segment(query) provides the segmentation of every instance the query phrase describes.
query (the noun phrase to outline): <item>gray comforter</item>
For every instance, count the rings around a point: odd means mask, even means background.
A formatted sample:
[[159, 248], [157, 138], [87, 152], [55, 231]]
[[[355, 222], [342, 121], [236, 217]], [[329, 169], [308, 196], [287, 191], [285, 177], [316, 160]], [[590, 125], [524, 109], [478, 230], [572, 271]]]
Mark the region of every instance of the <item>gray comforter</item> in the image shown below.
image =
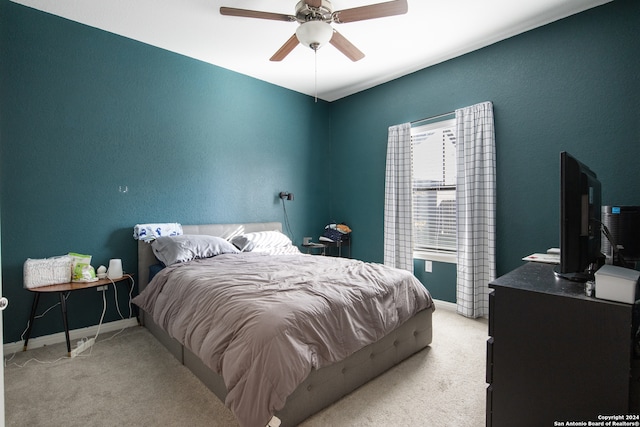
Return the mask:
[[242, 253], [220, 255], [212, 258], [174, 265], [163, 269], [133, 301], [153, 317], [155, 322], [199, 357], [208, 366], [223, 377], [228, 393], [225, 403], [233, 412], [243, 427], [261, 427], [266, 425], [274, 413], [284, 406], [287, 398], [311, 371], [343, 359], [363, 347], [379, 339], [419, 311], [433, 307], [430, 294], [411, 273], [382, 265], [340, 258], [305, 255], [271, 255]]

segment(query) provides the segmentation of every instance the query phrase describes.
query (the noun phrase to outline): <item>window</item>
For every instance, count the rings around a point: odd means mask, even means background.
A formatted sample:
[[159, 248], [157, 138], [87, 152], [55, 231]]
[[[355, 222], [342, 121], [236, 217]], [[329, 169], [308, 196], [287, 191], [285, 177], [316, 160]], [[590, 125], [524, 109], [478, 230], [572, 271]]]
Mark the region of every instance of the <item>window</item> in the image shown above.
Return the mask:
[[412, 172], [414, 257], [455, 262], [457, 228], [456, 219], [456, 119], [451, 119], [411, 128], [412, 160]]

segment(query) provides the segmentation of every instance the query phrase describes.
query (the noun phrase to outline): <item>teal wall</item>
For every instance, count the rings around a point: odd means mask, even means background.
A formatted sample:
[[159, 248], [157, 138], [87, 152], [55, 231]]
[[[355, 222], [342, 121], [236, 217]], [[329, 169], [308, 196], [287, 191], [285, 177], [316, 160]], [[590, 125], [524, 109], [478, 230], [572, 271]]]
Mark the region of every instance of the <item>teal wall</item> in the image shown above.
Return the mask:
[[[559, 152], [566, 149], [595, 170], [603, 185], [603, 203], [640, 205], [640, 183], [639, 172], [640, 146], [640, 1], [617, 0], [607, 4], [564, 19], [332, 103], [332, 151], [349, 160], [333, 163], [334, 189], [332, 214], [348, 223], [357, 234], [352, 253], [354, 257], [379, 262], [383, 261], [383, 226], [384, 180], [387, 130], [389, 126], [450, 112], [458, 108], [485, 101], [494, 103], [497, 158], [497, 268], [499, 276], [520, 265], [522, 256], [559, 246]], [[416, 274], [437, 299], [455, 301], [455, 268], [434, 264], [433, 273], [424, 273], [424, 262], [416, 260]]]
[[414, 259], [414, 274], [432, 293], [433, 297], [443, 301], [456, 302], [456, 271], [457, 265], [454, 263], [436, 262], [432, 262], [431, 271], [427, 272], [425, 268], [425, 261], [421, 259]]
[[[121, 257], [126, 270], [135, 270], [136, 256], [131, 226], [139, 222], [174, 221], [185, 223], [259, 221], [283, 221], [282, 209], [276, 196], [280, 190], [295, 192], [295, 200], [286, 205], [298, 244], [305, 235], [316, 236], [328, 220], [344, 221], [354, 229], [352, 256], [369, 261], [382, 262], [384, 178], [387, 127], [435, 115], [483, 101], [494, 102], [498, 161], [498, 274], [520, 265], [522, 256], [558, 245], [559, 151], [567, 150], [596, 170], [603, 184], [604, 203], [640, 204], [640, 180], [637, 176], [640, 153], [640, 80], [639, 1], [618, 0], [332, 103], [314, 103], [312, 98], [137, 42], [0, 0], [0, 203], [2, 227], [2, 274], [4, 293], [12, 301], [4, 316], [4, 342], [18, 341], [26, 325], [32, 295], [22, 288], [22, 266], [25, 259], [51, 256], [73, 251], [94, 255], [94, 265], [106, 264], [111, 257]], [[434, 263], [432, 273], [425, 273], [423, 261], [416, 261], [416, 274], [438, 299], [455, 301], [455, 265]], [[70, 328], [96, 325], [102, 304], [97, 292], [81, 291], [69, 298]], [[35, 324], [34, 336], [62, 331], [60, 316], [54, 312]], [[106, 321], [118, 319], [110, 302]], [[42, 302], [43, 307], [56, 302], [54, 298]], [[126, 184], [128, 193], [117, 191]]]
[[[114, 257], [122, 258], [125, 270], [136, 273], [137, 251], [131, 232], [136, 223], [150, 222], [213, 223], [267, 221], [284, 221], [279, 191], [294, 192], [295, 200], [286, 204], [296, 243], [301, 243], [302, 235], [318, 235], [330, 217], [323, 184], [314, 168], [325, 163], [330, 141], [328, 127], [316, 125], [329, 122], [329, 104], [243, 75], [2, 0], [0, 4], [0, 174], [4, 294], [12, 301], [4, 315], [4, 342], [18, 342], [27, 322], [32, 295], [22, 288], [22, 265], [27, 258], [41, 258], [73, 252], [92, 254], [95, 267]], [[103, 301], [97, 291], [73, 292], [68, 301], [70, 328], [78, 328], [98, 324]], [[34, 324], [33, 336], [63, 331], [58, 308]], [[110, 293], [106, 321], [118, 319]], [[58, 301], [53, 295], [40, 302], [42, 309]], [[122, 185], [129, 189], [126, 193], [118, 191]], [[125, 291], [120, 306], [126, 306]]]

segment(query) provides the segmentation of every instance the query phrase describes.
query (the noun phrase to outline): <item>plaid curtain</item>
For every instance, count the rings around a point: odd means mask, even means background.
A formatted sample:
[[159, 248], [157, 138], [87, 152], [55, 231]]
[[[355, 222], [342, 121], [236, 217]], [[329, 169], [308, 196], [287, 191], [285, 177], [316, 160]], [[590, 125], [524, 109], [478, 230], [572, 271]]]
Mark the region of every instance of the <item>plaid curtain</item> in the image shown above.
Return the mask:
[[495, 278], [495, 243], [496, 191], [495, 140], [492, 102], [487, 102], [456, 110], [457, 145], [456, 149], [457, 163], [457, 187], [456, 191], [457, 211], [457, 313], [474, 318], [488, 315], [488, 283]]
[[412, 198], [411, 155], [411, 129], [410, 122], [389, 127], [386, 166], [385, 193], [384, 224], [384, 264], [413, 272]]

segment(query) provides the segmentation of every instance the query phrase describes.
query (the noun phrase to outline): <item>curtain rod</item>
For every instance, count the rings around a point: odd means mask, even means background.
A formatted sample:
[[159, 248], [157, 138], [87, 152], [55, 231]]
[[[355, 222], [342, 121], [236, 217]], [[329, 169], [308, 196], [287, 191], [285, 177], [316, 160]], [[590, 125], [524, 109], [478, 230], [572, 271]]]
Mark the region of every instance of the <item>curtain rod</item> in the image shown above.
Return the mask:
[[453, 112], [450, 112], [442, 114], [435, 116], [430, 117], [417, 120], [410, 122], [411, 125], [414, 125], [421, 122], [433, 120], [452, 115], [456, 114], [455, 113], [455, 111], [451, 111]]

